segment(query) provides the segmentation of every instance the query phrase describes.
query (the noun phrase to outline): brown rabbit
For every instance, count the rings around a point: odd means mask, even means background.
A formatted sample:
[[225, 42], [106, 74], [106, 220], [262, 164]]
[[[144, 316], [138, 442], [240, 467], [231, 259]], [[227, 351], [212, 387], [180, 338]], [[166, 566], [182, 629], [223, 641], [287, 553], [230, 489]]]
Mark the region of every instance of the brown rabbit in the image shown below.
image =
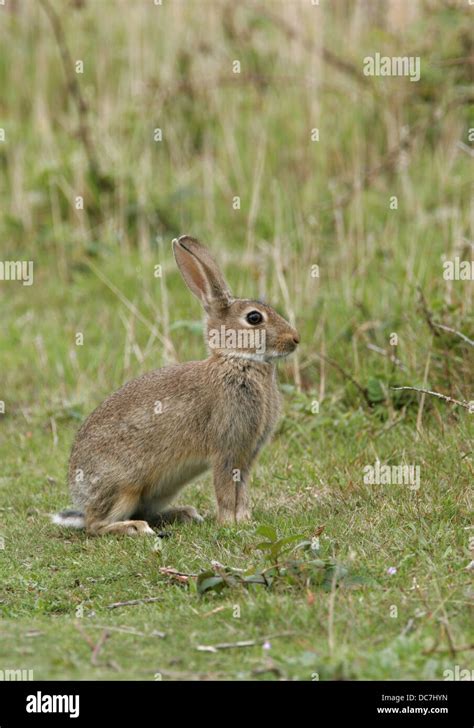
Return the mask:
[[210, 354], [206, 360], [175, 365], [149, 372], [127, 383], [107, 398], [86, 420], [76, 436], [69, 463], [69, 484], [75, 508], [55, 515], [53, 521], [61, 525], [86, 529], [89, 534], [153, 534], [152, 526], [175, 520], [203, 520], [192, 506], [168, 507], [183, 486], [207, 469], [212, 467], [219, 523], [241, 522], [250, 518], [247, 484], [251, 465], [276, 424], [280, 407], [274, 361], [293, 352], [299, 342], [298, 332], [270, 307], [258, 301], [233, 297], [218, 267], [206, 248], [194, 238], [183, 236], [172, 241], [175, 258], [187, 286], [200, 300], [207, 314], [207, 338]]

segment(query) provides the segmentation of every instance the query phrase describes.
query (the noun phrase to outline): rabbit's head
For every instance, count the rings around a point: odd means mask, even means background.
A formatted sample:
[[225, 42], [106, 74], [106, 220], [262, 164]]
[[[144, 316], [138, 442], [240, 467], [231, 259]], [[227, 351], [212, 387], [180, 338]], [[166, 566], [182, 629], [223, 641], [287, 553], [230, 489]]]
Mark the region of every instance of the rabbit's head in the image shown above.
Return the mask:
[[234, 298], [219, 268], [207, 249], [195, 239], [188, 236], [173, 240], [173, 249], [177, 264], [188, 287], [200, 301], [207, 313], [207, 333], [206, 338], [209, 349], [217, 354], [261, 361], [269, 361], [286, 356], [294, 351], [299, 341], [299, 336], [296, 330], [270, 306], [258, 300]]

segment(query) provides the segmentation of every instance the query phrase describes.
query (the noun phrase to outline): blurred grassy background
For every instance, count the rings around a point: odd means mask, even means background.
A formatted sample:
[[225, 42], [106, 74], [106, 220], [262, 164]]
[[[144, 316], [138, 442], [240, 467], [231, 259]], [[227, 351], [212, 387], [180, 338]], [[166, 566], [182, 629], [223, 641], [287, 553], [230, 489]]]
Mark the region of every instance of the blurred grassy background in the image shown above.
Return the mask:
[[[2, 501], [0, 528], [6, 540], [3, 577], [5, 616], [26, 620], [64, 614], [84, 597], [71, 576], [109, 567], [128, 547], [130, 561], [143, 546], [104, 547], [74, 535], [75, 565], [64, 563], [64, 537], [49, 525], [44, 515], [67, 502], [65, 479], [68, 450], [79, 421], [115, 387], [150, 368], [204, 356], [199, 307], [186, 290], [172, 260], [170, 240], [189, 232], [212, 247], [236, 294], [265, 297], [295, 322], [303, 338], [298, 357], [279, 366], [287, 405], [280, 429], [255, 472], [256, 520], [272, 520], [286, 535], [326, 523], [326, 553], [356, 556], [370, 573], [383, 574], [386, 566], [426, 548], [425, 560], [406, 563], [397, 587], [405, 591], [415, 574], [426, 590], [409, 595], [407, 614], [425, 609], [407, 653], [405, 643], [381, 664], [366, 644], [370, 634], [391, 646], [397, 628], [380, 615], [394, 595], [380, 584], [352, 646], [350, 628], [358, 607], [347, 595], [334, 627], [340, 639], [318, 642], [314, 660], [323, 659], [327, 676], [441, 676], [436, 661], [426, 668], [421, 652], [449, 635], [437, 620], [450, 598], [458, 643], [466, 642], [464, 616], [469, 498], [472, 475], [472, 415], [465, 409], [389, 387], [405, 385], [427, 387], [464, 402], [472, 399], [473, 348], [458, 336], [435, 328], [434, 321], [473, 337], [473, 281], [444, 281], [443, 259], [472, 259], [472, 71], [472, 9], [467, 2], [380, 1], [294, 2], [168, 1], [74, 0], [9, 0], [0, 9], [0, 127], [6, 131], [0, 146], [0, 259], [34, 261], [34, 286], [1, 281], [0, 384], [6, 411], [1, 417]], [[190, 527], [168, 557], [173, 565], [229, 556], [250, 538], [248, 528], [215, 542], [213, 524], [200, 532]], [[399, 490], [377, 495], [362, 485], [362, 467], [379, 457], [383, 462], [420, 464], [423, 484], [419, 498]], [[421, 57], [421, 81], [363, 76], [363, 58], [374, 54]], [[46, 639], [43, 659], [47, 675], [91, 674], [87, 658], [56, 656], [52, 664]], [[307, 636], [326, 622], [330, 606], [326, 596], [315, 605], [302, 599], [300, 617]], [[189, 609], [188, 595], [173, 592], [159, 614], [162, 619], [194, 619], [197, 632], [205, 627]], [[257, 634], [279, 610], [279, 598], [260, 596], [246, 626]], [[309, 657], [299, 666], [300, 642], [281, 654], [281, 675], [308, 678]], [[209, 515], [213, 510], [210, 483], [205, 492], [193, 485], [191, 495]], [[236, 676], [231, 657], [214, 657], [224, 674]], [[50, 561], [65, 570], [65, 583], [48, 572]], [[37, 576], [29, 580], [22, 574], [38, 557]], [[156, 618], [156, 605], [143, 608], [144, 619]], [[446, 580], [440, 587], [432, 578], [446, 567]], [[132, 654], [125, 676], [135, 675]], [[425, 607], [432, 588], [436, 607]], [[84, 346], [76, 346], [76, 333], [84, 333]], [[75, 209], [77, 196], [84, 198], [84, 210]], [[252, 655], [246, 676], [261, 657]], [[67, 620], [60, 629], [71, 639]], [[74, 71], [82, 59], [84, 74]], [[389, 346], [394, 332], [399, 346]]]
[[[388, 380], [392, 366], [366, 345], [387, 347], [390, 332], [399, 334], [399, 354], [408, 368], [404, 381], [421, 382], [432, 335], [419, 312], [417, 286], [421, 286], [438, 320], [456, 328], [472, 326], [472, 285], [442, 280], [442, 257], [471, 256], [469, 158], [458, 142], [468, 143], [472, 69], [468, 7], [444, 3], [388, 3], [383, 14], [377, 4], [338, 2], [327, 8], [305, 3], [174, 2], [155, 7], [151, 1], [130, 4], [115, 1], [56, 3], [60, 47], [65, 47], [72, 65], [82, 59], [84, 74], [69, 70], [86, 110], [78, 114], [75, 94], [68, 85], [50, 20], [42, 5], [24, 0], [1, 10], [0, 112], [7, 139], [0, 146], [2, 216], [0, 221], [3, 259], [31, 256], [36, 264], [34, 289], [1, 286], [0, 294], [21, 310], [41, 305], [43, 323], [61, 316], [62, 340], [69, 343], [60, 360], [59, 383], [80, 399], [90, 391], [90, 376], [104, 356], [87, 321], [87, 302], [95, 290], [105, 303], [93, 312], [99, 340], [111, 326], [117, 334], [107, 347], [109, 361], [123, 362], [124, 316], [135, 328], [128, 339], [144, 348], [150, 332], [113, 301], [113, 296], [87, 266], [91, 261], [169, 338], [169, 323], [196, 308], [180, 285], [171, 305], [165, 291], [179, 281], [170, 256], [170, 238], [186, 231], [212, 246], [238, 293], [264, 296], [289, 310], [304, 335], [299, 375], [303, 388], [319, 387], [319, 399], [341, 383], [337, 371], [325, 372], [321, 391], [321, 362], [314, 357], [315, 349], [339, 360], [365, 385], [371, 374]], [[429, 372], [430, 384], [454, 396], [468, 399], [468, 350], [455, 338], [435, 337]], [[375, 53], [421, 56], [422, 79], [366, 77], [362, 74], [363, 57]], [[173, 357], [173, 344], [158, 348], [151, 342], [142, 361], [132, 354], [126, 371], [115, 372], [119, 382], [138, 364], [161, 365]], [[181, 359], [201, 354], [201, 342], [186, 329], [172, 336]], [[29, 339], [30, 356], [43, 364], [49, 359], [48, 343], [40, 325]], [[73, 333], [87, 328], [86, 348], [76, 348]], [[154, 266], [162, 264], [167, 274], [161, 279], [154, 278]], [[76, 196], [84, 197], [84, 211], [75, 209]], [[390, 209], [390, 197], [398, 197], [398, 210]], [[162, 129], [162, 142], [153, 141], [156, 128]], [[232, 73], [234, 59], [240, 61], [240, 74]], [[319, 129], [319, 142], [310, 140], [313, 128]], [[319, 265], [320, 278], [310, 275], [314, 265]], [[49, 367], [41, 366], [42, 377], [49, 378]], [[240, 210], [234, 209], [233, 197], [240, 197]]]

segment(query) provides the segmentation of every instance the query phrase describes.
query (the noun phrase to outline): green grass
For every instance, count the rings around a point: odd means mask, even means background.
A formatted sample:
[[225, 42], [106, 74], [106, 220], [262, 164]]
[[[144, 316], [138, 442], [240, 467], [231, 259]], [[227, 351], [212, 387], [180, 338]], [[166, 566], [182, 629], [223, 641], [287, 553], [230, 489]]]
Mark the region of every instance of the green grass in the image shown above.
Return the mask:
[[[83, 534], [66, 534], [48, 523], [47, 514], [68, 502], [63, 484], [67, 453], [75, 427], [71, 421], [58, 428], [58, 443], [54, 447], [48, 419], [35, 418], [21, 434], [16, 423], [7, 424], [7, 438], [1, 452], [5, 478], [2, 489], [2, 532], [6, 538], [2, 559], [0, 666], [32, 668], [36, 678], [152, 679], [160, 672], [164, 679], [195, 676], [231, 679], [277, 676], [310, 680], [315, 672], [323, 679], [348, 678], [383, 679], [442, 679], [444, 670], [453, 664], [443, 624], [447, 624], [456, 647], [468, 643], [470, 629], [466, 608], [469, 600], [468, 548], [470, 478], [466, 461], [460, 461], [460, 452], [470, 444], [465, 426], [445, 436], [436, 428], [415, 444], [411, 428], [401, 424], [372, 441], [382, 431], [371, 415], [356, 411], [349, 417], [335, 411], [333, 423], [314, 431], [309, 447], [286, 446], [284, 432], [279, 433], [255, 470], [252, 486], [255, 524], [233, 529], [219, 528], [214, 521], [211, 485], [208, 479], [187, 489], [185, 501], [197, 505], [206, 516], [205, 524], [173, 527], [159, 549], [155, 539], [86, 538]], [[241, 569], [262, 564], [255, 546], [262, 538], [255, 534], [256, 524], [272, 524], [282, 536], [302, 534], [309, 538], [323, 524], [319, 555], [334, 558], [368, 581], [359, 587], [341, 586], [333, 592], [282, 581], [269, 591], [260, 586], [200, 596], [193, 580], [180, 585], [158, 571], [164, 565], [189, 574], [209, 569], [212, 560]], [[407, 461], [421, 464], [421, 486], [418, 494], [401, 485], [364, 486], [361, 466], [372, 449], [383, 459], [403, 452]], [[271, 650], [256, 646], [223, 650], [215, 654], [199, 652], [197, 646], [270, 637]], [[283, 428], [304, 427], [305, 416], [296, 411], [290, 396]], [[111, 632], [94, 667], [85, 635], [95, 644], [105, 629]], [[108, 609], [112, 602], [159, 596], [157, 603]], [[142, 632], [139, 637], [116, 630], [119, 626]], [[456, 665], [469, 666], [463, 653], [456, 655]], [[154, 629], [166, 633], [166, 638], [150, 637]], [[241, 618], [234, 618], [236, 604]], [[386, 572], [395, 565], [396, 575]]]
[[[0, 280], [0, 402], [0, 537], [0, 669], [33, 669], [35, 679], [168, 679], [442, 679], [445, 668], [471, 668], [473, 632], [468, 610], [473, 595], [470, 577], [474, 415], [465, 408], [393, 389], [395, 385], [424, 386], [459, 400], [472, 401], [473, 348], [454, 334], [432, 332], [429, 317], [473, 338], [473, 281], [444, 281], [441, 256], [471, 259], [470, 160], [456, 142], [468, 143], [468, 67], [450, 60], [467, 56], [468, 13], [435, 4], [401, 35], [357, 21], [350, 11], [325, 9], [323, 32], [312, 36], [315, 9], [284, 3], [217, 4], [167, 3], [158, 10], [104, 0], [61, 15], [72, 57], [85, 59], [85, 75], [78, 80], [91, 108], [88, 122], [101, 168], [112, 180], [112, 188], [91, 175], [77, 131], [77, 118], [46, 16], [33, 2], [0, 18], [0, 128], [6, 128], [6, 143], [0, 143], [0, 260], [34, 260], [34, 286]], [[265, 297], [294, 320], [303, 339], [298, 356], [278, 366], [286, 408], [277, 431], [252, 472], [253, 523], [226, 529], [216, 525], [211, 478], [202, 477], [181, 496], [206, 516], [204, 524], [171, 527], [163, 540], [87, 536], [53, 527], [48, 515], [69, 504], [65, 473], [73, 437], [84, 417], [121, 383], [154, 367], [204, 357], [200, 308], [183, 284], [170, 253], [171, 238], [185, 232], [198, 236], [214, 250], [236, 294]], [[256, 571], [268, 565], [258, 546], [262, 524], [274, 526], [280, 536], [311, 539], [322, 526], [318, 556], [348, 568], [350, 578], [323, 588], [313, 579], [277, 578], [269, 589], [259, 585], [199, 594], [194, 576], [181, 584], [159, 570], [163, 566], [194, 575], [212, 569], [211, 562]], [[324, 60], [316, 38], [359, 72], [368, 53], [420, 53], [423, 79], [361, 79]], [[364, 466], [379, 462], [420, 466], [421, 486], [364, 484]], [[411, 142], [396, 163], [386, 163], [405, 125]], [[248, 640], [257, 644], [205, 652], [196, 647]], [[157, 596], [158, 602], [109, 609], [110, 603]], [[229, 76], [232, 59], [242, 60], [242, 78]], [[78, 214], [71, 200], [83, 193], [87, 209]], [[298, 41], [271, 14], [283, 17], [296, 29]], [[154, 144], [151, 133], [157, 125], [164, 129], [164, 143]], [[320, 127], [320, 143], [309, 142], [311, 128]], [[107, 631], [109, 636], [94, 658], [91, 651]], [[241, 211], [232, 209], [233, 195], [241, 196]], [[398, 210], [388, 208], [393, 194], [399, 198]], [[321, 277], [310, 277], [316, 263]]]

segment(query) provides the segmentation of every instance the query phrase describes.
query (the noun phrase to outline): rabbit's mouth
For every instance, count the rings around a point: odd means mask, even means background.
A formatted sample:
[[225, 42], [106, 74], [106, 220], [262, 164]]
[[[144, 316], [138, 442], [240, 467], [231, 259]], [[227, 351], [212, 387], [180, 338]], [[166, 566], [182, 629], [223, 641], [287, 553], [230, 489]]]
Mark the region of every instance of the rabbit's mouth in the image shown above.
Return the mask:
[[283, 350], [276, 349], [270, 352], [267, 352], [266, 357], [268, 359], [282, 359], [287, 357], [293, 353], [297, 347], [296, 343], [289, 346]]
[[270, 358], [284, 358], [288, 356], [294, 352], [299, 344], [300, 338], [298, 333], [295, 330], [290, 336], [286, 337], [281, 341], [278, 341], [276, 346], [270, 354]]

